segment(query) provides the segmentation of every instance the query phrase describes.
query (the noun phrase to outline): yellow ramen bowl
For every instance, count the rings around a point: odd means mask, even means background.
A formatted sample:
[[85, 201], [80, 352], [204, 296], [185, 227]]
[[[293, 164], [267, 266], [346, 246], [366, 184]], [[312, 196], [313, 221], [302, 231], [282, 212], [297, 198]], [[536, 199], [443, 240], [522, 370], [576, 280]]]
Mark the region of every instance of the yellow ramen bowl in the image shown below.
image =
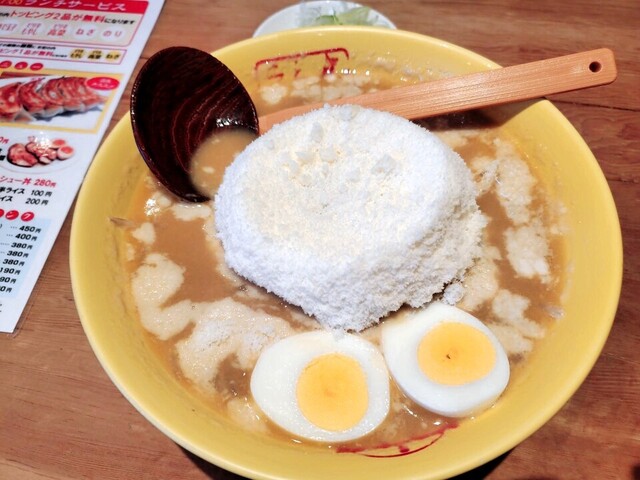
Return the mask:
[[[495, 109], [506, 129], [523, 145], [528, 158], [536, 158], [531, 167], [545, 183], [550, 192], [566, 206], [568, 278], [564, 296], [564, 315], [549, 331], [494, 408], [448, 432], [430, 446], [409, 455], [380, 458], [296, 445], [246, 432], [184, 389], [149, 349], [125, 287], [128, 283], [118, 248], [119, 230], [109, 218], [126, 216], [135, 186], [146, 168], [136, 150], [128, 115], [120, 121], [100, 149], [81, 190], [74, 213], [70, 250], [73, 291], [84, 330], [99, 361], [119, 390], [149, 421], [185, 449], [210, 462], [249, 478], [294, 479], [446, 478], [470, 470], [513, 448], [549, 420], [580, 386], [600, 354], [612, 324], [620, 292], [622, 268], [621, 230], [612, 196], [598, 163], [578, 133], [550, 102], [544, 100]], [[219, 50], [213, 54], [231, 68], [246, 85], [255, 85], [256, 77], [273, 74], [274, 63], [264, 59], [286, 58], [291, 69], [331, 68], [338, 58], [340, 67], [359, 68], [373, 61], [386, 71], [417, 71], [457, 75], [497, 67], [495, 63], [464, 49], [436, 39], [406, 32], [364, 27], [325, 27], [290, 31], [243, 41]]]

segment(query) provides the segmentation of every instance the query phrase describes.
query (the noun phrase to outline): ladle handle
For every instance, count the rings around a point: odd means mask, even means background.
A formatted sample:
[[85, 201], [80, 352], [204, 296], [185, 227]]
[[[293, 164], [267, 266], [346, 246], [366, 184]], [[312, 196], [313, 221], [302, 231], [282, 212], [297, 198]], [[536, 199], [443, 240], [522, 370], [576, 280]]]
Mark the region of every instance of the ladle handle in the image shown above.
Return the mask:
[[613, 51], [603, 48], [549, 59], [428, 82], [395, 88], [341, 99], [282, 110], [259, 118], [260, 131], [265, 132], [274, 125], [297, 115], [319, 108], [323, 105], [354, 104], [390, 112], [408, 119], [415, 119], [520, 101], [611, 83], [615, 80], [617, 73]]

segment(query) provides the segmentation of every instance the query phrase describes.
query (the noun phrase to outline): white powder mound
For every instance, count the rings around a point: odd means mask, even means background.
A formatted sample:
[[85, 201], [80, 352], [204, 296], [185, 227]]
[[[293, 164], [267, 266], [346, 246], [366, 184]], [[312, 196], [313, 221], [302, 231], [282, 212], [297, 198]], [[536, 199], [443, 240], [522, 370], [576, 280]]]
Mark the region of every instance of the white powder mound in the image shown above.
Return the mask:
[[548, 260], [550, 253], [550, 249], [543, 223], [538, 219], [536, 219], [529, 224], [515, 228], [509, 228], [504, 233], [508, 259], [515, 272], [520, 276], [526, 278], [534, 278], [538, 277], [544, 283], [549, 283], [551, 280], [550, 268]]
[[491, 323], [486, 324], [496, 336], [506, 352], [508, 356], [513, 357], [523, 356], [531, 352], [533, 348], [533, 340], [525, 337], [517, 328], [511, 325], [491, 322]]
[[252, 309], [227, 297], [217, 302], [200, 304], [193, 331], [188, 338], [180, 341], [176, 344], [179, 364], [185, 376], [205, 390], [211, 390], [221, 362], [234, 353], [239, 367], [246, 370], [253, 367], [263, 348], [275, 341], [292, 334], [293, 330], [285, 320]]
[[224, 248], [226, 263], [242, 276], [296, 305], [327, 327], [361, 331], [405, 303], [415, 307], [423, 305], [450, 282], [460, 278], [480, 253], [479, 245], [485, 221], [475, 201], [476, 192], [471, 173], [462, 159], [433, 134], [411, 122], [388, 113], [346, 105], [322, 108], [278, 125], [247, 147], [227, 169], [215, 200], [216, 227]]
[[526, 162], [519, 157], [517, 152], [512, 144], [496, 139], [494, 143], [496, 147], [496, 157], [500, 160], [497, 167], [497, 177], [496, 188], [500, 202], [510, 219], [517, 225], [526, 223], [530, 221], [531, 211], [530, 206], [533, 200], [533, 191], [537, 183]]
[[159, 253], [151, 253], [145, 258], [144, 263], [140, 266], [132, 277], [131, 286], [142, 324], [147, 330], [161, 339], [165, 340], [182, 331], [190, 321], [191, 303], [184, 301], [163, 309], [164, 303], [178, 291], [184, 280], [184, 269]]
[[500, 260], [500, 251], [495, 247], [488, 247], [484, 249], [483, 254], [475, 263], [473, 267], [466, 273], [464, 280], [465, 289], [463, 299], [456, 305], [463, 310], [472, 311], [479, 309], [485, 303], [489, 301], [495, 296], [499, 289], [499, 269], [496, 260]]
[[156, 239], [156, 235], [155, 228], [153, 224], [149, 222], [144, 222], [136, 229], [131, 232], [132, 237], [144, 244], [149, 245], [154, 243]]
[[501, 289], [492, 302], [492, 311], [502, 322], [510, 325], [517, 329], [523, 336], [538, 339], [544, 337], [544, 328], [536, 322], [526, 317], [526, 311], [530, 304], [530, 300], [523, 296], [511, 292], [505, 289]]

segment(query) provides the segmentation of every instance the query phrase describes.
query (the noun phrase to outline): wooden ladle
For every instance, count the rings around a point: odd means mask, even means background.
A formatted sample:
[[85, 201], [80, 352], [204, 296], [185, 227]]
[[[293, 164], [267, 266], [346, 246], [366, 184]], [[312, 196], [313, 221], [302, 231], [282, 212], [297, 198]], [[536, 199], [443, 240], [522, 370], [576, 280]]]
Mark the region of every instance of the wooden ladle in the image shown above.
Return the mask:
[[608, 49], [599, 49], [518, 65], [412, 85], [331, 101], [286, 109], [258, 118], [255, 107], [248, 93], [234, 74], [222, 63], [206, 52], [187, 47], [173, 47], [158, 52], [147, 61], [135, 80], [131, 96], [131, 120], [136, 143], [144, 160], [161, 183], [177, 196], [192, 202], [209, 200], [195, 188], [189, 176], [190, 162], [198, 146], [217, 129], [244, 128], [257, 134], [263, 133], [278, 123], [326, 104], [354, 104], [390, 112], [409, 119], [415, 119], [520, 101], [611, 83], [615, 80], [617, 73], [613, 52]]

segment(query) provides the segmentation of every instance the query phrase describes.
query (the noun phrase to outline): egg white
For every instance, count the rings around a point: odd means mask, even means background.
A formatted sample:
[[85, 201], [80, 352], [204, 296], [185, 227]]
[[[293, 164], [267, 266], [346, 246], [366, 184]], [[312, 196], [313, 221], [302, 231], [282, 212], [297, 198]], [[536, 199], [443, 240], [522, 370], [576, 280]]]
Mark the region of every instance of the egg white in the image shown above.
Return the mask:
[[[491, 330], [474, 316], [455, 307], [438, 302], [434, 302], [427, 307], [398, 319], [386, 322], [383, 326], [381, 335], [383, 352], [388, 367], [397, 384], [407, 396], [423, 407], [438, 414], [453, 417], [464, 417], [476, 414], [491, 406], [505, 389], [509, 381], [510, 371], [508, 358], [503, 348]], [[460, 385], [446, 385], [431, 380], [421, 369], [418, 362], [418, 348], [425, 334], [435, 327], [446, 322], [455, 322], [468, 325], [482, 332], [490, 341], [495, 351], [496, 361], [491, 371], [485, 377]]]
[[[360, 337], [351, 334], [319, 330], [290, 336], [271, 345], [262, 352], [252, 373], [250, 387], [254, 399], [263, 412], [276, 424], [297, 436], [320, 442], [338, 442], [356, 439], [374, 430], [387, 416], [390, 404], [389, 375], [383, 356], [377, 347]], [[340, 431], [332, 431], [321, 428], [312, 423], [304, 416], [297, 403], [296, 386], [300, 375], [311, 361], [326, 354], [340, 354], [356, 359], [365, 374], [368, 393], [368, 406], [365, 414], [358, 424], [348, 429]]]

